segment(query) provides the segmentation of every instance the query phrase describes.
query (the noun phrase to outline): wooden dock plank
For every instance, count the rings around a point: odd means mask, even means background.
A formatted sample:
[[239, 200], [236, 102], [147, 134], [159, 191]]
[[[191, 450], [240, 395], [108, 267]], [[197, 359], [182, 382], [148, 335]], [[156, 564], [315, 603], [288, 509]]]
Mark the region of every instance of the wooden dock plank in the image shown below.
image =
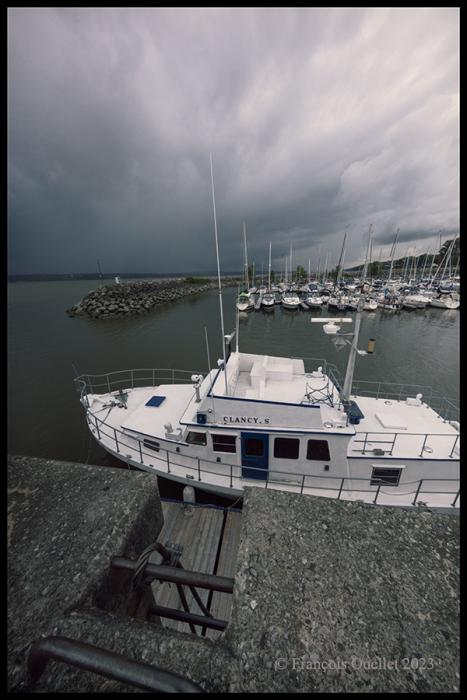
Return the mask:
[[[182, 504], [163, 503], [165, 522], [158, 540], [164, 544], [167, 540], [182, 545], [183, 551], [180, 561], [186, 569], [213, 574], [222, 527], [223, 519], [222, 511], [210, 508], [194, 507], [189, 516], [185, 511]], [[157, 604], [177, 609], [183, 609], [176, 585], [168, 582], [160, 583], [154, 581], [153, 590]], [[183, 631], [189, 631], [189, 626], [185, 623], [167, 619], [162, 619], [162, 625]], [[186, 597], [191, 612], [200, 613], [200, 609], [188, 588], [184, 587]], [[197, 589], [200, 598], [206, 605], [209, 595], [209, 590]]]
[[[220, 554], [216, 574], [220, 576], [235, 577], [237, 556], [240, 538], [241, 520], [242, 514], [237, 512], [229, 511], [227, 514], [223, 535]], [[232, 595], [225, 593], [214, 591], [212, 597], [210, 609], [211, 614], [216, 618], [228, 621], [230, 618], [232, 603]], [[220, 631], [207, 629], [205, 635], [213, 639], [220, 637]]]

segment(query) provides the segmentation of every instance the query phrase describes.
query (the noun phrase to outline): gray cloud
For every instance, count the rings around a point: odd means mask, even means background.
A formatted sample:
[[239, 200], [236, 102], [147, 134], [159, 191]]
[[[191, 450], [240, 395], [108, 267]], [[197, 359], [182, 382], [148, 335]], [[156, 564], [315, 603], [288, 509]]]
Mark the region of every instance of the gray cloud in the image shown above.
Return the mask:
[[437, 243], [437, 232], [457, 233], [459, 224], [459, 13], [457, 8], [134, 8], [10, 8], [8, 15], [8, 245], [10, 272], [70, 272], [94, 270], [97, 257], [108, 271], [203, 272], [216, 269], [208, 152], [213, 154], [221, 262], [226, 271], [241, 267], [242, 221], [246, 222], [250, 257], [258, 267], [267, 260], [270, 239], [277, 268], [293, 243], [295, 264], [316, 264], [318, 250], [336, 265], [344, 232], [348, 230], [347, 264], [362, 262], [369, 223], [373, 225], [376, 252], [387, 256], [398, 227], [402, 254], [404, 244], [424, 252]]

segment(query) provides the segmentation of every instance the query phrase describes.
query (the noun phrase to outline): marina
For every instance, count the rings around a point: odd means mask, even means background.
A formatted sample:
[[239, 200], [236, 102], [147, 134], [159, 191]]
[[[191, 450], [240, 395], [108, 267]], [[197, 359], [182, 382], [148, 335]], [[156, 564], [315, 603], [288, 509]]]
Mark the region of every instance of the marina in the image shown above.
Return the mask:
[[[207, 373], [207, 363], [204, 328], [207, 328], [213, 360], [221, 354], [218, 338], [218, 304], [216, 291], [208, 291], [175, 304], [167, 304], [145, 315], [120, 319], [71, 319], [63, 311], [97, 284], [91, 280], [86, 282], [21, 282], [8, 285], [8, 344], [9, 360], [8, 390], [9, 420], [8, 443], [10, 452], [118, 466], [122, 464], [107, 453], [89, 435], [73, 386], [74, 364], [78, 371], [122, 371], [132, 356], [135, 368], [164, 367], [169, 369], [165, 375], [171, 384], [174, 368], [183, 368], [188, 378], [195, 372]], [[427, 307], [425, 309], [398, 313], [362, 312], [361, 345], [365, 347], [370, 337], [376, 338], [376, 349], [371, 358], [357, 357], [354, 379], [373, 382], [377, 393], [379, 384], [388, 391], [388, 384], [413, 384], [416, 377], [420, 386], [415, 389], [414, 396], [421, 391], [428, 403], [431, 397], [423, 388], [431, 385], [434, 395], [459, 398], [459, 311]], [[289, 311], [276, 304], [273, 310], [239, 315], [240, 348], [248, 353], [261, 353], [266, 349], [275, 356], [327, 358], [344, 376], [348, 351], [338, 350], [318, 325], [310, 323], [310, 318], [329, 315], [328, 307], [310, 311]], [[233, 287], [224, 289], [225, 319], [229, 328], [235, 327], [235, 307], [236, 291]], [[191, 339], [189, 355], [184, 351], [187, 337]], [[345, 312], [344, 316], [354, 317], [353, 312]], [[131, 385], [129, 372], [126, 376]]]
[[[370, 224], [362, 277], [351, 287], [361, 293], [350, 301], [341, 288], [347, 231], [343, 241], [334, 285], [323, 278], [324, 287], [329, 289], [328, 306], [339, 312], [356, 308], [354, 332], [343, 332], [342, 324], [352, 323], [352, 317], [310, 318], [311, 323], [322, 324], [323, 333], [331, 337], [337, 350], [350, 346], [344, 379], [336, 367], [325, 359], [299, 358], [239, 352], [240, 315], [252, 309], [260, 311], [263, 285], [255, 298], [254, 267], [250, 289], [246, 227], [243, 222], [244, 291], [240, 291], [236, 304], [236, 328], [226, 335], [219, 253], [212, 156], [210, 162], [222, 353], [212, 368], [207, 328], [205, 332], [208, 373], [173, 370], [171, 385], [166, 383], [165, 370], [130, 370], [131, 385], [123, 372], [100, 375], [78, 375], [74, 380], [91, 434], [106, 451], [130, 465], [185, 485], [195, 479], [199, 489], [225, 496], [239, 496], [250, 485], [347, 500], [369, 500], [372, 504], [412, 506], [425, 505], [436, 508], [458, 507], [460, 494], [459, 471], [460, 445], [459, 407], [452, 398], [434, 395], [429, 386], [431, 406], [424, 401], [420, 387], [392, 385], [387, 393], [366, 383], [362, 394], [356, 392], [353, 382], [357, 356], [373, 355], [375, 339], [370, 337], [366, 351], [359, 347], [362, 312], [376, 310], [379, 304], [368, 292], [378, 289], [384, 302], [389, 294], [396, 306], [407, 304], [409, 308], [425, 308], [431, 298], [437, 272], [430, 279], [429, 288], [418, 283], [416, 295], [410, 287], [399, 301], [401, 286], [391, 282], [397, 237], [393, 245], [389, 276], [386, 285], [367, 276], [372, 244], [372, 228]], [[307, 294], [313, 287], [279, 284], [279, 300], [285, 311], [308, 308], [297, 292]], [[447, 244], [436, 291], [454, 284], [444, 278], [457, 238]], [[271, 243], [269, 244], [268, 292], [271, 292]], [[292, 279], [292, 246], [291, 242], [289, 274]], [[414, 259], [408, 274], [417, 273]]]

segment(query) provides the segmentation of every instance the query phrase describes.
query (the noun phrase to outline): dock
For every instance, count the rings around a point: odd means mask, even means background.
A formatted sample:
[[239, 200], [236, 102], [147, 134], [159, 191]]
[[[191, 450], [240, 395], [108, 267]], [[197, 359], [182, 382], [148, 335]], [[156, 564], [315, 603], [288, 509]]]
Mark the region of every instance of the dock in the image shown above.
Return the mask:
[[[164, 524], [158, 538], [163, 545], [174, 544], [181, 546], [183, 550], [179, 561], [185, 569], [220, 576], [234, 577], [240, 536], [241, 512], [233, 511], [205, 506], [187, 506], [180, 503], [162, 502]], [[203, 603], [214, 617], [228, 622], [231, 612], [232, 598], [230, 594], [200, 589], [198, 593]], [[152, 585], [155, 602], [160, 606], [184, 610], [175, 583], [155, 581]], [[161, 623], [164, 627], [184, 632], [190, 632], [188, 623], [165, 618], [161, 618]], [[188, 589], [185, 596], [191, 613], [201, 614], [201, 610]], [[216, 630], [207, 630], [201, 634], [214, 639], [222, 633]], [[157, 552], [151, 555], [151, 563], [157, 564], [161, 562], [162, 556]]]

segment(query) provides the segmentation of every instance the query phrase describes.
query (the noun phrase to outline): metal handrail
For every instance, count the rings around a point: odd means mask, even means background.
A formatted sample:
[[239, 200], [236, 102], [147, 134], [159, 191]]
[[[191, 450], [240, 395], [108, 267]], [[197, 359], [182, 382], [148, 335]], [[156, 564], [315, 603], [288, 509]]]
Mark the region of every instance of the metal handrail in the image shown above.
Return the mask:
[[[424, 402], [432, 408], [437, 404], [441, 405], [439, 409], [440, 414], [446, 410], [446, 415], [441, 417], [447, 421], [448, 411], [452, 411], [455, 415], [459, 416], [460, 404], [459, 400], [454, 398], [434, 395], [432, 386], [424, 385], [362, 380], [354, 380], [351, 393], [354, 396], [365, 396], [377, 398], [383, 398], [398, 401], [404, 400], [419, 393], [427, 397]], [[394, 390], [383, 389], [382, 391], [382, 387], [389, 387]], [[373, 390], [369, 387], [375, 387]]]
[[[100, 433], [116, 442], [117, 454], [121, 454], [121, 447], [126, 447], [135, 452], [134, 461], [140, 454], [140, 463], [144, 464], [143, 456], [162, 463], [167, 462], [167, 474], [171, 473], [170, 467], [177, 467], [192, 471], [197, 477], [198, 481], [202, 481], [201, 474], [213, 476], [228, 477], [230, 471], [230, 487], [233, 488], [233, 478], [243, 479], [242, 474], [243, 466], [226, 462], [222, 463], [226, 470], [221, 472], [210, 469], [202, 469], [200, 465], [200, 458], [180, 453], [180, 447], [170, 450], [165, 447], [160, 447], [156, 452], [161, 455], [157, 458], [154, 451], [143, 450], [144, 440], [131, 436], [108, 425], [104, 421], [100, 421]], [[370, 477], [357, 477], [327, 476], [308, 474], [304, 475], [273, 469], [271, 473], [285, 478], [271, 478], [270, 471], [266, 472], [266, 479], [258, 479], [258, 485], [262, 485], [266, 488], [271, 484], [291, 483], [295, 480], [298, 491], [303, 494], [304, 488], [311, 488], [316, 490], [337, 491], [339, 500], [343, 490], [343, 486], [346, 481], [368, 483]], [[404, 487], [417, 485], [420, 490], [421, 482], [453, 482], [458, 490], [459, 479], [447, 478], [424, 477], [420, 480], [403, 482]], [[120, 434], [120, 441], [116, 440], [115, 436], [110, 435], [102, 429], [103, 425]], [[327, 486], [319, 486], [315, 484], [306, 484], [305, 480], [326, 480]], [[256, 472], [260, 477], [264, 477], [265, 473], [264, 469], [249, 466], [247, 470]], [[177, 461], [177, 456], [181, 456], [185, 459], [193, 461], [194, 466], [183, 464]], [[352, 491], [364, 493], [374, 493], [374, 489], [364, 489], [352, 487]], [[219, 463], [203, 458], [201, 462], [218, 467]], [[339, 487], [334, 488], [328, 484], [333, 481], [340, 481]], [[437, 491], [438, 494], [453, 494], [457, 491]], [[133, 441], [132, 445], [121, 438], [128, 438]], [[96, 416], [87, 411], [89, 415], [99, 422]], [[420, 491], [422, 493], [433, 493], [433, 491]], [[417, 489], [415, 487], [408, 493], [412, 493]], [[131, 455], [125, 455], [126, 458], [132, 458]], [[233, 474], [237, 469], [237, 477]], [[153, 466], [149, 461], [148, 466]]]
[[[168, 368], [134, 368], [130, 369], [114, 371], [109, 373], [93, 374], [83, 374], [74, 379], [83, 398], [88, 392], [93, 393], [100, 389], [110, 392], [127, 385], [130, 381], [133, 389], [136, 382], [146, 386], [156, 386], [156, 377], [159, 382], [167, 381], [173, 383], [190, 381], [192, 374], [202, 374], [206, 376], [209, 372], [199, 370], [193, 371]], [[361, 380], [353, 380], [351, 395], [356, 395], [390, 399], [400, 401], [411, 396], [421, 393], [428, 397], [425, 402], [433, 408], [433, 403], [440, 404], [439, 413], [447, 412], [441, 417], [448, 421], [448, 413], [458, 418], [459, 412], [459, 401], [454, 398], [433, 395], [433, 388], [427, 385]], [[310, 358], [306, 357], [302, 360], [322, 364], [324, 373], [329, 377], [340, 393], [343, 384], [342, 378], [338, 367], [322, 358]], [[116, 378], [123, 375], [127, 375], [121, 379]], [[168, 373], [161, 376], [157, 373]], [[139, 375], [144, 372], [143, 376]]]
[[[354, 438], [351, 444], [363, 443], [363, 450], [351, 450], [363, 454], [367, 451], [371, 451], [375, 448], [366, 449], [368, 442], [372, 444], [391, 444], [391, 448], [387, 452], [392, 455], [397, 436], [405, 437], [409, 436], [423, 438], [423, 443], [419, 456], [422, 457], [424, 452], [427, 439], [431, 437], [438, 438], [446, 438], [454, 440], [453, 446], [449, 455], [451, 459], [459, 438], [459, 434], [454, 435], [445, 433], [414, 433], [406, 432], [360, 431], [356, 431], [354, 436], [361, 435], [365, 437], [361, 440]], [[389, 437], [381, 440], [369, 439], [373, 436], [381, 436], [382, 435]]]
[[154, 692], [179, 692], [200, 693], [204, 692], [201, 687], [184, 677], [144, 662], [139, 662], [120, 654], [97, 647], [93, 645], [64, 637], [56, 636], [50, 636], [34, 642], [30, 650], [27, 661], [29, 680], [33, 686], [39, 680], [50, 660], [62, 661], [72, 666], [101, 675], [107, 678], [134, 686], [141, 689]]

